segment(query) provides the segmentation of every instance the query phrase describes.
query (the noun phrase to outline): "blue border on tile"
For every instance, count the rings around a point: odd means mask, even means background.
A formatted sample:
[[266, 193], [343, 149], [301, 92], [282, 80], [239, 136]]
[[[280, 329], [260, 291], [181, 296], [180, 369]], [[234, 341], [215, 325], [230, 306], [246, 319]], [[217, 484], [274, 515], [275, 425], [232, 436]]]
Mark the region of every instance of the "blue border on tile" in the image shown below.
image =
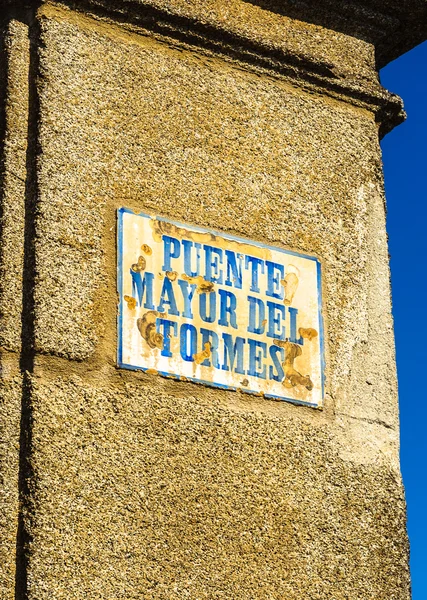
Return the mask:
[[317, 281], [320, 349], [321, 357], [321, 376], [322, 404], [318, 405], [310, 402], [300, 401], [288, 397], [269, 394], [261, 394], [257, 391], [184, 376], [172, 373], [158, 371], [157, 373], [163, 377], [184, 381], [188, 381], [211, 387], [232, 391], [238, 391], [271, 399], [289, 402], [293, 404], [307, 406], [319, 409], [323, 407], [325, 380], [324, 332], [323, 321], [322, 283], [321, 262], [317, 257], [265, 244], [237, 236], [230, 235], [217, 230], [205, 229], [200, 227], [182, 223], [158, 216], [154, 216], [141, 212], [137, 213], [130, 209], [122, 207], [117, 210], [118, 217], [117, 238], [117, 290], [119, 298], [117, 321], [118, 331], [117, 360], [118, 367], [130, 370], [147, 371], [151, 369], [123, 363], [122, 341], [124, 298], [122, 293], [123, 283], [123, 215], [126, 213], [173, 224], [184, 229], [189, 228], [194, 231], [213, 234], [222, 238], [276, 251], [286, 254], [314, 261], [317, 269]]

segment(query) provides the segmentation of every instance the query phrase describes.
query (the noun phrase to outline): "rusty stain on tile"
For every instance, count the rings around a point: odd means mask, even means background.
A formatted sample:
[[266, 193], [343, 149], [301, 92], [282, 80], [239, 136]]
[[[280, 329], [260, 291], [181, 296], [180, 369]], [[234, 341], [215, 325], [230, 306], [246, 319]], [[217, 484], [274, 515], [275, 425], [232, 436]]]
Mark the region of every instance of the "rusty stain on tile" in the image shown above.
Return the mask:
[[137, 304], [136, 300], [135, 298], [131, 296], [125, 295], [124, 298], [125, 302], [126, 300], [127, 305], [130, 310], [134, 310], [136, 308]]
[[196, 292], [200, 294], [211, 293], [214, 289], [214, 283], [210, 281], [206, 281], [201, 275], [196, 277], [190, 277], [184, 273], [181, 276], [183, 280], [191, 284], [197, 284]]
[[146, 269], [146, 260], [143, 256], [139, 256], [137, 263], [132, 264], [131, 269], [135, 272], [140, 272]]
[[150, 255], [152, 254], [152, 249], [149, 245], [145, 244], [144, 243], [141, 247], [141, 249], [145, 254]]
[[153, 219], [149, 222], [153, 232], [153, 239], [158, 242], [162, 240], [163, 235], [174, 236], [181, 239], [185, 238], [201, 244], [207, 243], [216, 242], [221, 246], [225, 245], [237, 252], [247, 253], [251, 253], [257, 257], [261, 258], [268, 259], [270, 255], [269, 249], [265, 247], [251, 245], [250, 242], [233, 240], [224, 238], [220, 235], [209, 232], [202, 232], [199, 230], [194, 231], [188, 226], [189, 228], [168, 222], [162, 219]]
[[300, 345], [288, 341], [274, 340], [274, 344], [285, 349], [285, 361], [283, 362], [283, 366], [285, 377], [283, 383], [285, 387], [294, 387], [297, 385], [301, 385], [310, 391], [313, 389], [313, 384], [309, 375], [304, 376], [294, 368], [294, 362], [296, 358], [302, 355], [303, 351]]
[[156, 332], [156, 321], [159, 314], [157, 311], [147, 311], [143, 316], [143, 317], [137, 320], [137, 326], [140, 333], [151, 349], [152, 348], [163, 348], [163, 334]]
[[285, 293], [284, 304], [288, 306], [292, 304], [293, 299], [298, 287], [299, 281], [298, 277], [299, 273], [298, 269], [292, 265], [289, 265], [287, 269], [287, 273], [285, 277], [281, 282], [284, 287]]
[[208, 243], [215, 240], [215, 235], [209, 232], [203, 233], [195, 231], [190, 231], [184, 227], [180, 227], [175, 224], [162, 220], [153, 219], [149, 222], [153, 231], [153, 237], [156, 242], [161, 242], [164, 234], [181, 238], [187, 238], [200, 243]]
[[201, 364], [207, 359], [211, 356], [211, 343], [207, 341], [204, 345], [204, 350], [201, 352], [193, 355], [194, 362], [197, 364]]
[[310, 341], [314, 338], [318, 336], [318, 332], [315, 329], [311, 328], [302, 328], [302, 327], [298, 329], [299, 336]]

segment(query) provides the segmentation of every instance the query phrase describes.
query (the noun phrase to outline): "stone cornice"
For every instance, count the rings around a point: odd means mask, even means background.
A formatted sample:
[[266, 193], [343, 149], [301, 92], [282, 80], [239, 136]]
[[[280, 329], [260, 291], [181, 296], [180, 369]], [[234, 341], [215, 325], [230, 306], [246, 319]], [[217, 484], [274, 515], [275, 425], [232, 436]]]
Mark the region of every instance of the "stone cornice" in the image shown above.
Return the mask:
[[[376, 51], [377, 67], [381, 68], [393, 60], [427, 39], [427, 0], [324, 0], [320, 3], [313, 0], [305, 0], [307, 4], [315, 9], [321, 3], [325, 7], [329, 7], [336, 16], [331, 19], [332, 28], [339, 26], [339, 15], [341, 15], [341, 24], [342, 30], [351, 35], [362, 35], [375, 46]], [[346, 19], [342, 18], [346, 14]]]
[[[267, 12], [284, 15], [305, 22], [316, 24], [324, 28], [342, 32], [348, 35], [362, 38], [376, 46], [377, 64], [380, 68], [423, 41], [427, 38], [427, 0], [246, 0], [246, 4], [251, 4]], [[183, 3], [176, 0], [82, 0], [74, 0], [75, 7], [86, 3], [126, 15], [149, 8], [162, 10], [166, 13], [178, 17], [189, 17], [201, 22], [215, 26], [215, 18], [210, 19], [197, 8], [203, 2], [197, 1]]]
[[[229, 0], [195, 0], [188, 2], [181, 0], [62, 0], [60, 4], [103, 20], [118, 22], [125, 26], [147, 31], [211, 53], [215, 53], [274, 75], [286, 78], [309, 89], [320, 89], [324, 93], [373, 111], [380, 126], [381, 136], [405, 119], [400, 98], [384, 90], [378, 80], [376, 69], [427, 38], [427, 0], [321, 0]], [[364, 55], [357, 64], [358, 46], [354, 42], [376, 49], [370, 65]], [[42, 5], [50, 2], [25, 0], [20, 3], [15, 0], [12, 5]], [[272, 24], [275, 29], [271, 34], [269, 28]], [[252, 22], [249, 17], [253, 15], [257, 20]], [[295, 25], [290, 27], [291, 19]]]
[[[343, 32], [349, 35], [364, 38], [375, 46], [376, 51], [377, 67], [381, 68], [401, 55], [427, 39], [427, 0], [320, 0], [307, 0], [295, 3], [291, 0], [280, 0], [283, 10], [293, 14], [298, 18], [302, 18], [319, 24], [325, 27]], [[301, 8], [297, 9], [298, 4]]]
[[[246, 3], [255, 5], [266, 11], [285, 15], [299, 20], [317, 24], [323, 27], [365, 39], [376, 46], [378, 68], [380, 68], [417, 45], [427, 39], [427, 0], [246, 0]], [[72, 0], [75, 7], [87, 5], [97, 6], [124, 15], [151, 8], [163, 9], [168, 14], [184, 17], [192, 15], [196, 21], [198, 17], [198, 0], [187, 2], [188, 10], [183, 10], [182, 3], [175, 0]], [[46, 0], [0, 0], [0, 7], [20, 7], [27, 8], [41, 4]], [[209, 22], [204, 18], [205, 24]]]

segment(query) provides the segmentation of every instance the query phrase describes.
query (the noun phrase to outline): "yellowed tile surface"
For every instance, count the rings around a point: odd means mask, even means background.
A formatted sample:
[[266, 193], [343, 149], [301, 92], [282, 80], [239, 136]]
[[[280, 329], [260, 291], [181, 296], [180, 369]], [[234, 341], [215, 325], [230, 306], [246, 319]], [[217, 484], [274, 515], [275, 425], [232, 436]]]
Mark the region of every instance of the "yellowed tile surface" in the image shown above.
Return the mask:
[[119, 315], [119, 365], [131, 368], [140, 368], [216, 386], [246, 391], [321, 407], [323, 397], [320, 300], [320, 263], [316, 258], [215, 232], [171, 222], [121, 208], [119, 212], [118, 268], [120, 304]]

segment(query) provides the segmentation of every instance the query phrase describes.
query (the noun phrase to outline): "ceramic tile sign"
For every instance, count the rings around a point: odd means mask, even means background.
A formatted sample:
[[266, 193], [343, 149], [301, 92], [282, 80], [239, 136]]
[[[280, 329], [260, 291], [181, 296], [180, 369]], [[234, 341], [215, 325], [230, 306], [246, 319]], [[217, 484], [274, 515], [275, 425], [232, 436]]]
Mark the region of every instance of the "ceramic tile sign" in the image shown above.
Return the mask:
[[317, 258], [221, 233], [171, 221], [121, 208], [118, 212], [118, 290], [119, 296], [118, 331], [118, 365], [123, 368], [135, 369], [231, 390], [236, 390], [320, 408], [323, 400], [323, 346], [321, 304], [321, 266]]

